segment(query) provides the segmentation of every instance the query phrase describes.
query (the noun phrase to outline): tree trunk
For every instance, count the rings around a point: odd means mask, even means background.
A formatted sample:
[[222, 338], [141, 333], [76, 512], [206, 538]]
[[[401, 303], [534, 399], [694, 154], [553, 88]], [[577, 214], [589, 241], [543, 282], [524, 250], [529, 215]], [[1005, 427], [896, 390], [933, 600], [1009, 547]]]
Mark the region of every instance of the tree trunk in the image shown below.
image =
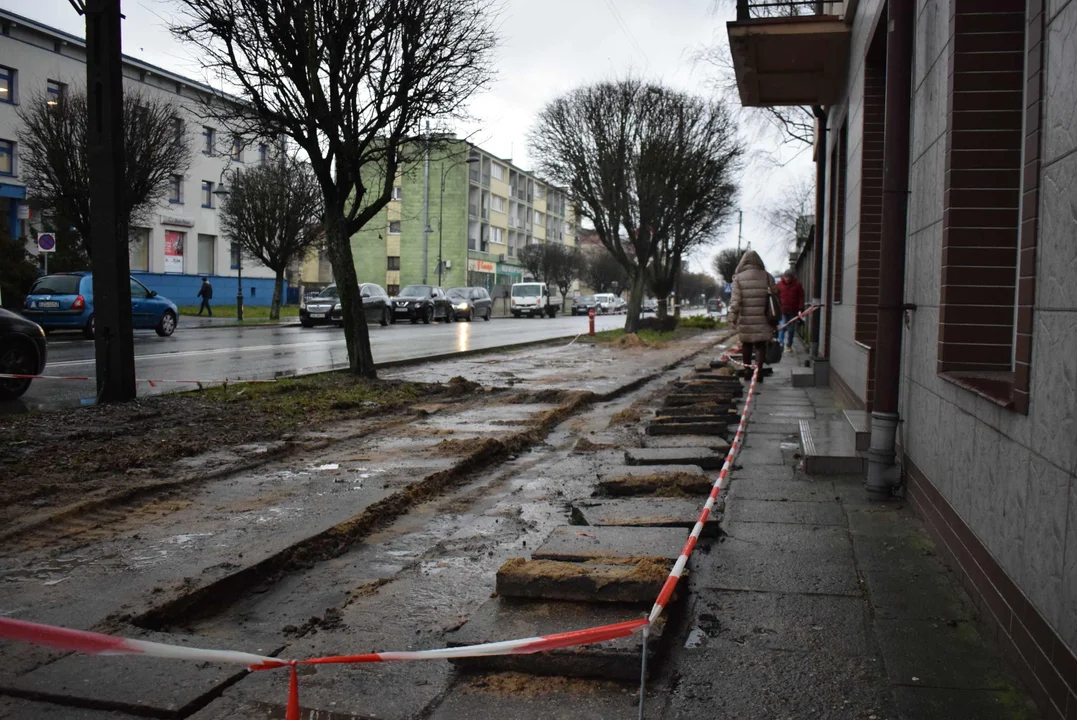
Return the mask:
[[345, 337], [348, 351], [350, 370], [361, 377], [376, 378], [367, 324], [362, 302], [349, 238], [345, 228], [342, 209], [327, 210], [325, 229], [327, 247], [342, 308]]
[[656, 314], [659, 319], [664, 321], [668, 316], [668, 299], [665, 297], [660, 297], [656, 299], [657, 309]]
[[270, 320], [280, 320], [280, 310], [282, 294], [282, 290], [284, 281], [284, 271], [281, 269], [276, 271], [273, 294], [271, 303]]
[[637, 333], [640, 327], [641, 314], [642, 304], [646, 281], [645, 273], [640, 269], [631, 281], [632, 285], [629, 299], [627, 307], [627, 314], [625, 326], [626, 333]]

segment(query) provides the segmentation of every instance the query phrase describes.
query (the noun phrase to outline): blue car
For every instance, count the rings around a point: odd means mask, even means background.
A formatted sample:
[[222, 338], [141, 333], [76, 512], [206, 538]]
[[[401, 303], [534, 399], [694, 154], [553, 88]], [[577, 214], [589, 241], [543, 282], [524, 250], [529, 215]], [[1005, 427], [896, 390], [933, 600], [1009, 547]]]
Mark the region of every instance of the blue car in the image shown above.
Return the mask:
[[[94, 335], [94, 313], [92, 276], [91, 272], [73, 272], [50, 275], [37, 279], [25, 300], [23, 315], [38, 324], [47, 331], [56, 330], [81, 330], [86, 337], [92, 339]], [[130, 282], [133, 328], [155, 329], [158, 335], [165, 337], [172, 335], [177, 325], [178, 310], [175, 304], [131, 278]]]

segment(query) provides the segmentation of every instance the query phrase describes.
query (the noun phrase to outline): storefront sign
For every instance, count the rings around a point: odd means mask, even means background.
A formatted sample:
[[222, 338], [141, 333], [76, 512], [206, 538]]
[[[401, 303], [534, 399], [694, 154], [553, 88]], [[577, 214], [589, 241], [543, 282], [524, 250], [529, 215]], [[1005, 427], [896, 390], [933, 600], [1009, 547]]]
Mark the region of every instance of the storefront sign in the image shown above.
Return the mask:
[[468, 264], [468, 269], [471, 271], [487, 273], [496, 273], [497, 264], [486, 261], [473, 259], [469, 259]]
[[165, 231], [165, 237], [164, 260], [164, 273], [183, 273], [184, 267], [183, 261], [185, 240], [185, 233], [174, 231]]
[[162, 224], [186, 227], [194, 227], [194, 222], [192, 219], [174, 215], [160, 214], [160, 220]]
[[518, 266], [501, 263], [497, 264], [497, 273], [500, 274], [520, 276], [522, 275], [522, 268]]
[[30, 219], [30, 207], [27, 203], [22, 203], [18, 205], [17, 216], [19, 220], [26, 220]]

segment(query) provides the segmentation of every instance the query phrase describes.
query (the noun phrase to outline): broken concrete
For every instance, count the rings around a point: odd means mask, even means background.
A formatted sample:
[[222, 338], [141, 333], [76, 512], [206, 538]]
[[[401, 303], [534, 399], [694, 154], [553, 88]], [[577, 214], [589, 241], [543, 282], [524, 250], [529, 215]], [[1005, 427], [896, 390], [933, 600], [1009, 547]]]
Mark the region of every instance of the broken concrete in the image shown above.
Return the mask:
[[735, 400], [727, 393], [690, 393], [678, 392], [666, 396], [663, 402], [663, 407], [680, 407], [705, 403], [712, 404], [719, 404], [728, 406]]
[[696, 448], [652, 448], [630, 449], [625, 451], [625, 462], [630, 465], [694, 465], [707, 469], [720, 469], [725, 461], [725, 454], [714, 451], [704, 447]]
[[[462, 628], [445, 635], [449, 647], [493, 642], [520, 637], [534, 637], [629, 621], [643, 616], [644, 612], [616, 606], [571, 602], [534, 602], [491, 599], [482, 605]], [[642, 638], [640, 632], [630, 636], [597, 644], [559, 649], [533, 654], [453, 659], [449, 662], [462, 667], [488, 670], [517, 671], [540, 675], [553, 675], [630, 681], [639, 679]], [[661, 647], [665, 625], [663, 617], [650, 629], [647, 647], [649, 664], [654, 662]]]
[[660, 561], [675, 561], [680, 554], [688, 535], [687, 531], [678, 528], [648, 527], [594, 527], [585, 529], [578, 526], [561, 526], [554, 529], [546, 540], [531, 556], [536, 560], [553, 560], [575, 562], [615, 559], [623, 560], [648, 558]]
[[[628, 499], [596, 499], [577, 501], [572, 508], [572, 522], [582, 525], [599, 527], [612, 526], [637, 527], [673, 527], [691, 529], [696, 524], [706, 498], [702, 496], [691, 499], [668, 498]], [[718, 536], [724, 501], [719, 501], [719, 505], [712, 511], [703, 529], [702, 536]]]
[[503, 598], [592, 602], [640, 603], [649, 606], [657, 596], [673, 565], [672, 561], [659, 562], [649, 559], [619, 564], [538, 560], [515, 558], [504, 563], [498, 571], [496, 578], [496, 593]]
[[[656, 410], [656, 419], [686, 417], [702, 417], [720, 419], [728, 419], [729, 414], [736, 414], [737, 410], [735, 406], [723, 403], [703, 403], [676, 407], [664, 407]], [[793, 429], [793, 433], [797, 431], [798, 426]]]
[[642, 442], [642, 447], [655, 448], [672, 448], [705, 447], [727, 453], [729, 446], [728, 442], [721, 437], [713, 436], [682, 435], [680, 436], [646, 436]]

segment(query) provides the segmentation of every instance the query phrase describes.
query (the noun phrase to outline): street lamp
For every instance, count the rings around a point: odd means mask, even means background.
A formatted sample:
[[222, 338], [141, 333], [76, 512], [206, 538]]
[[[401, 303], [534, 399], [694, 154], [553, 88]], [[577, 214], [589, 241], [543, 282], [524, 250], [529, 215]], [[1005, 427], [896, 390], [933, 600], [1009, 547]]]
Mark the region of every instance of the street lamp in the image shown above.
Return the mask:
[[[237, 276], [237, 321], [243, 322], [243, 303], [242, 278], [242, 248], [239, 247], [236, 254]], [[221, 172], [217, 186], [211, 193], [223, 201], [232, 192], [225, 182], [225, 176], [228, 171], [228, 167], [225, 167]]]
[[439, 226], [438, 230], [439, 234], [438, 261], [437, 269], [438, 275], [438, 285], [442, 286], [442, 277], [444, 269], [443, 250], [443, 207], [444, 193], [448, 171], [462, 164], [472, 165], [480, 162], [480, 157], [468, 157], [467, 159], [455, 162], [448, 167], [443, 169], [440, 188], [439, 205]]

